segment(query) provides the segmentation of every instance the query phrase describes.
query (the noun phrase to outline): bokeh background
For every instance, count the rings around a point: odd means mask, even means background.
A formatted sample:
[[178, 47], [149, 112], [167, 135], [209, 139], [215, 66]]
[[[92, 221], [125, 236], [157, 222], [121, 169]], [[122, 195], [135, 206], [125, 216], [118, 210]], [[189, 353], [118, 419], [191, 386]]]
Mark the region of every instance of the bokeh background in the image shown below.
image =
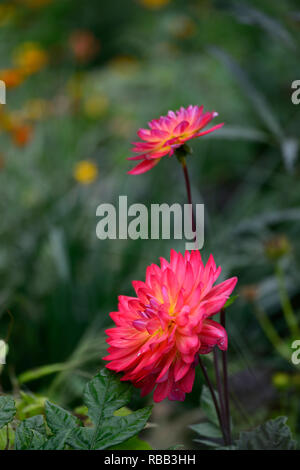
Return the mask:
[[[20, 388], [39, 397], [47, 396], [70, 408], [78, 405], [84, 384], [101, 366], [105, 347], [104, 328], [111, 324], [108, 313], [116, 309], [118, 294], [132, 295], [131, 279], [143, 279], [147, 265], [169, 255], [170, 248], [184, 250], [184, 242], [163, 240], [125, 240], [101, 241], [96, 238], [96, 207], [102, 203], [118, 203], [118, 195], [128, 195], [128, 203], [186, 203], [183, 175], [176, 159], [165, 159], [150, 172], [140, 176], [130, 176], [125, 173], [133, 166], [126, 159], [138, 128], [171, 109], [197, 104], [219, 112], [219, 122], [226, 122], [222, 130], [192, 142], [193, 155], [188, 158], [194, 202], [204, 203], [206, 212], [204, 259], [212, 252], [225, 277], [238, 275], [238, 298], [228, 311], [230, 377], [233, 417], [237, 429], [245, 429], [280, 414], [289, 416], [289, 425], [299, 438], [300, 372], [291, 360], [293, 339], [299, 339], [300, 273], [299, 107], [291, 102], [291, 83], [299, 78], [300, 12], [297, 0], [214, 1], [210, 0], [88, 0], [11, 0], [0, 2], [0, 79], [6, 81], [7, 103], [0, 108], [0, 337], [8, 340], [9, 352], [0, 377], [3, 390], [17, 392]], [[202, 379], [199, 373], [193, 392], [183, 404], [163, 403], [155, 407], [147, 439], [157, 449], [179, 443], [195, 449], [194, 435], [188, 426], [202, 419], [199, 400]], [[143, 403], [137, 391], [132, 406]], [[212, 358], [206, 357], [208, 369]]]

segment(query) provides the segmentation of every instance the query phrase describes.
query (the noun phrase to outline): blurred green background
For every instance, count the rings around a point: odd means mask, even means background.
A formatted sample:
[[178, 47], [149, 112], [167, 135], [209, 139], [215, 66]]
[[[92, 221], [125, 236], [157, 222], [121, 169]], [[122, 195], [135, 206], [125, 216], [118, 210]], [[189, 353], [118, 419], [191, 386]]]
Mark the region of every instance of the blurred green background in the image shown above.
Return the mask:
[[[194, 202], [205, 203], [206, 230], [203, 256], [206, 260], [211, 252], [225, 277], [237, 274], [239, 298], [228, 311], [230, 378], [234, 420], [238, 427], [249, 427], [269, 417], [286, 414], [293, 431], [299, 433], [300, 420], [299, 411], [300, 381], [299, 367], [291, 362], [291, 342], [300, 337], [298, 328], [300, 307], [300, 242], [299, 137], [300, 107], [291, 102], [291, 83], [299, 78], [300, 12], [298, 1], [126, 0], [99, 1], [59, 0], [13, 0], [0, 2], [0, 77], [7, 85], [7, 104], [0, 107], [0, 336], [9, 343], [9, 352], [0, 377], [3, 391], [23, 389], [50, 397], [67, 406], [76, 406], [87, 379], [100, 368], [105, 349], [104, 327], [110, 325], [109, 312], [116, 310], [118, 294], [132, 295], [131, 279], [143, 279], [147, 265], [169, 255], [170, 249], [184, 250], [184, 242], [163, 240], [142, 241], [123, 240], [101, 241], [96, 238], [96, 207], [102, 203], [117, 203], [119, 195], [128, 195], [128, 203], [186, 203], [183, 175], [175, 158], [162, 160], [158, 167], [139, 177], [125, 174], [133, 166], [127, 160], [137, 129], [170, 110], [195, 103], [219, 112], [218, 122], [226, 122], [222, 130], [192, 142], [193, 154], [188, 160]], [[152, 420], [160, 426], [148, 432], [151, 443], [159, 448], [180, 442], [195, 447], [187, 427], [202, 416], [198, 406], [201, 380], [199, 376], [194, 391], [183, 404], [163, 403], [155, 407]], [[141, 402], [137, 391], [135, 402]]]

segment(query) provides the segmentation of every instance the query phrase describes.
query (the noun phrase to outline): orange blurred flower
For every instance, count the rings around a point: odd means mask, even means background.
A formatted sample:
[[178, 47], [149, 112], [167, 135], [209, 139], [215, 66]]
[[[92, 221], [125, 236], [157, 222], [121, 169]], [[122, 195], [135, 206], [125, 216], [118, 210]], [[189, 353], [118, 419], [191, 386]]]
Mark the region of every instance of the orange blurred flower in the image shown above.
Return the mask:
[[75, 165], [74, 172], [74, 177], [79, 183], [84, 184], [89, 184], [93, 182], [94, 182], [98, 175], [98, 171], [97, 167], [92, 161], [88, 160], [83, 160], [79, 162]]
[[79, 30], [73, 32], [70, 37], [69, 40], [70, 47], [75, 58], [78, 62], [82, 63], [86, 63], [93, 59], [100, 49], [100, 45], [99, 41], [92, 32], [84, 30]]
[[31, 141], [33, 134], [33, 128], [31, 125], [27, 124], [17, 124], [19, 125], [15, 125], [11, 131], [11, 135], [14, 143], [19, 147], [24, 147]]
[[17, 67], [26, 75], [30, 75], [36, 73], [42, 69], [47, 64], [48, 60], [48, 56], [47, 52], [36, 43], [32, 42], [26, 42], [17, 48], [14, 55], [14, 61]]
[[0, 80], [4, 81], [5, 84], [7, 89], [13, 88], [18, 86], [21, 85], [24, 80], [24, 74], [18, 69], [5, 69], [0, 71]]
[[138, 0], [141, 5], [147, 8], [152, 9], [158, 9], [163, 7], [170, 3], [171, 0]]

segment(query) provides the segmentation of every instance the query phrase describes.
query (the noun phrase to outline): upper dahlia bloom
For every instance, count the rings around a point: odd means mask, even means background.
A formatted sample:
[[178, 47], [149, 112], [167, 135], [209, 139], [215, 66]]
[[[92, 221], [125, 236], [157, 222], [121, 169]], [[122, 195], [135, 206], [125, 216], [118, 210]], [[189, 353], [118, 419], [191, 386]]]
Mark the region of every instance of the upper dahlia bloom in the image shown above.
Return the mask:
[[149, 170], [157, 164], [163, 156], [167, 155], [172, 156], [175, 150], [183, 145], [186, 141], [209, 133], [223, 126], [223, 123], [206, 130], [202, 131], [218, 113], [216, 112], [203, 112], [203, 106], [194, 106], [190, 105], [186, 109], [182, 107], [177, 112], [169, 111], [167, 116], [162, 116], [156, 120], [152, 120], [149, 124], [150, 129], [139, 129], [137, 135], [144, 141], [140, 142], [134, 142], [132, 151], [139, 154], [137, 156], [129, 157], [128, 160], [141, 160], [143, 161], [127, 173], [131, 174], [140, 174]]
[[137, 297], [120, 296], [118, 310], [109, 314], [117, 326], [107, 330], [109, 355], [103, 359], [111, 362], [105, 366], [117, 372], [126, 372], [121, 380], [130, 381], [137, 387], [142, 389], [142, 397], [154, 390], [154, 401], [158, 402], [166, 398], [183, 401], [186, 393], [191, 392], [194, 380], [198, 354], [207, 354], [216, 346], [223, 350], [227, 350], [227, 333], [220, 324], [209, 318], [220, 311], [236, 285], [237, 278], [235, 277], [213, 286], [221, 271], [221, 267], [217, 268], [212, 255], [204, 267], [199, 251], [185, 252], [185, 256], [172, 250], [170, 263], [162, 257], [160, 267], [153, 264], [146, 269], [146, 282], [132, 281]]

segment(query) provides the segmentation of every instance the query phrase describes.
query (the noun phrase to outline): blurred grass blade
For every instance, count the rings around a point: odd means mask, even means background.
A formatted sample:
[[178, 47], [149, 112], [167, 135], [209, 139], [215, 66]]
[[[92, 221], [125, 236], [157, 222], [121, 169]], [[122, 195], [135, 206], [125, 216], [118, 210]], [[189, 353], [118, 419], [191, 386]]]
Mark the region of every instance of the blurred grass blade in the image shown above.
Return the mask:
[[298, 155], [299, 147], [299, 142], [294, 138], [287, 138], [282, 141], [281, 148], [284, 161], [286, 168], [290, 173], [294, 170], [294, 166]]
[[66, 369], [67, 365], [68, 364], [61, 363], [57, 363], [55, 364], [47, 365], [42, 367], [30, 370], [23, 373], [18, 377], [18, 380], [20, 384], [36, 380], [42, 377], [59, 372], [60, 372]]
[[207, 139], [216, 139], [239, 140], [243, 140], [259, 142], [268, 142], [269, 138], [268, 134], [258, 129], [251, 128], [239, 126], [235, 126], [225, 125], [227, 126], [220, 129], [215, 133], [211, 133], [204, 137]]
[[286, 46], [292, 49], [295, 49], [295, 44], [288, 30], [278, 20], [255, 8], [251, 7], [246, 4], [239, 1], [233, 3], [232, 7], [229, 7], [235, 17], [242, 23], [252, 25], [256, 25], [260, 27], [269, 34], [269, 36], [273, 38], [278, 40]]
[[252, 104], [257, 113], [260, 117], [262, 121], [276, 139], [283, 140], [283, 135], [280, 124], [275, 117], [274, 113], [270, 108], [265, 98], [253, 85], [246, 74], [231, 56], [222, 50], [214, 46], [210, 46], [209, 51], [223, 63], [230, 71]]

